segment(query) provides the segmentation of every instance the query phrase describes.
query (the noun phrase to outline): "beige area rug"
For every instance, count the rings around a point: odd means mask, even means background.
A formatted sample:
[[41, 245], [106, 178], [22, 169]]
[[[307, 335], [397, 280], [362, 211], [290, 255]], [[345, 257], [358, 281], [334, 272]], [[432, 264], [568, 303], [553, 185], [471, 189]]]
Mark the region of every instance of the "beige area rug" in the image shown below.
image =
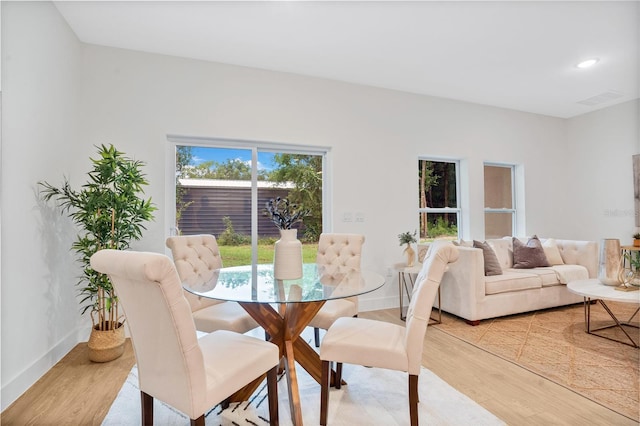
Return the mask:
[[[348, 384], [339, 390], [331, 389], [330, 394], [328, 424], [332, 426], [377, 425], [393, 426], [408, 425], [409, 421], [406, 374], [387, 370], [344, 365], [343, 376]], [[450, 386], [433, 373], [423, 368], [419, 381], [420, 402], [419, 407], [420, 425], [498, 426], [506, 424], [476, 403]], [[250, 401], [232, 404], [228, 409], [222, 411], [218, 405], [206, 415], [205, 422], [207, 426], [228, 425], [268, 425], [268, 404], [266, 400], [266, 383], [252, 397]], [[141, 425], [140, 398], [136, 366], [134, 367], [103, 422], [102, 426], [137, 426]], [[298, 371], [304, 424], [319, 425], [320, 386], [300, 367]], [[154, 404], [154, 424], [165, 426], [189, 424], [188, 417], [155, 399]], [[285, 381], [281, 375], [278, 388], [280, 425], [291, 425]]]
[[[640, 421], [639, 374], [640, 350], [627, 345], [585, 333], [583, 304], [569, 306], [481, 321], [480, 325], [474, 327], [465, 323], [462, 319], [443, 313], [443, 323], [434, 327], [491, 353], [513, 362], [634, 420]], [[600, 304], [591, 304], [591, 323], [593, 328], [614, 323]], [[609, 302], [607, 304], [619, 320], [628, 321], [638, 305]], [[597, 332], [624, 341], [626, 336], [616, 328]], [[640, 332], [637, 328], [624, 327], [637, 342], [640, 338]], [[631, 323], [638, 324], [638, 314]]]

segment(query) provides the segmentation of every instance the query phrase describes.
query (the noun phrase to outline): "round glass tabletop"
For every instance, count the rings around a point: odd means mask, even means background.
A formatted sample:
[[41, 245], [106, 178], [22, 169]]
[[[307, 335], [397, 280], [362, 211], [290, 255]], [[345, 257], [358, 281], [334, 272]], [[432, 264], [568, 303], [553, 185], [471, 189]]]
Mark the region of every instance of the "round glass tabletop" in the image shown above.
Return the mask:
[[288, 303], [318, 301], [336, 299], [360, 295], [373, 291], [383, 286], [385, 281], [383, 276], [377, 273], [369, 271], [357, 271], [350, 269], [345, 270], [333, 267], [319, 267], [315, 264], [303, 264], [303, 277], [295, 280], [275, 280], [273, 276], [273, 264], [258, 264], [217, 269], [212, 271], [206, 282], [192, 285], [185, 281], [182, 286], [188, 291], [199, 296], [218, 300], [242, 302], [273, 303]]

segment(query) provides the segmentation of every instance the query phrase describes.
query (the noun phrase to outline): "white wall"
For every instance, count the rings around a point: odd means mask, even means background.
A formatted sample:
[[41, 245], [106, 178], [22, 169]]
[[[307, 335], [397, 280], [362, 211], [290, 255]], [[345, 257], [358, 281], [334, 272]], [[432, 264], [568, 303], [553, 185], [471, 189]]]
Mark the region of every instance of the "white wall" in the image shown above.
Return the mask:
[[54, 7], [50, 3], [2, 2], [2, 159], [1, 290], [1, 347], [2, 409], [22, 393], [78, 342], [77, 328], [80, 318], [75, 286], [77, 270], [69, 250], [74, 234], [69, 222], [56, 211], [37, 202], [36, 181], [46, 179], [58, 184], [64, 174], [81, 178], [73, 152], [77, 141], [79, 60], [80, 44]]
[[[175, 134], [332, 146], [334, 231], [363, 232], [367, 237], [363, 259], [364, 265], [386, 274], [388, 266], [402, 259], [402, 250], [397, 241], [397, 233], [417, 228], [417, 158], [422, 154], [466, 159], [469, 167], [471, 221], [473, 225], [469, 237], [483, 238], [482, 168], [484, 160], [524, 164], [527, 184], [527, 203], [533, 206], [561, 205], [566, 194], [554, 190], [565, 175], [566, 145], [564, 120], [453, 101], [318, 79], [96, 46], [85, 46], [82, 78], [82, 140], [94, 143], [113, 142], [122, 150], [148, 163], [147, 172], [151, 185], [148, 193], [160, 206], [164, 205], [165, 189], [164, 148], [167, 134]], [[527, 231], [544, 236], [557, 234], [565, 225], [543, 209], [533, 209], [528, 213]], [[161, 252], [170, 225], [161, 209], [140, 247]], [[364, 299], [363, 307], [376, 308], [395, 303], [397, 288], [388, 286]], [[365, 213], [365, 223], [342, 223], [344, 211]]]
[[[78, 271], [68, 250], [73, 237], [68, 221], [37, 201], [35, 189], [39, 179], [59, 183], [63, 175], [70, 176], [73, 184], [81, 184], [96, 144], [114, 143], [120, 150], [147, 163], [146, 172], [151, 184], [147, 192], [160, 208], [145, 237], [135, 248], [162, 252], [170, 224], [165, 216], [165, 150], [168, 134], [278, 142], [332, 147], [333, 169], [333, 232], [362, 232], [367, 238], [363, 256], [363, 266], [387, 274], [388, 266], [403, 259], [396, 234], [417, 228], [417, 157], [434, 156], [463, 159], [469, 176], [464, 208], [468, 208], [471, 226], [464, 238], [483, 238], [483, 212], [482, 173], [484, 160], [522, 165], [526, 181], [526, 233], [546, 236], [588, 238], [587, 230], [601, 223], [587, 213], [589, 198], [603, 195], [573, 179], [572, 165], [577, 160], [574, 137], [587, 122], [566, 120], [441, 99], [293, 75], [80, 44], [49, 3], [3, 4], [3, 45], [2, 264], [2, 408], [10, 402], [89, 330], [79, 316], [74, 284]], [[363, 298], [361, 308], [372, 309], [397, 305], [397, 285], [392, 276], [384, 288]], [[601, 173], [595, 190], [623, 194], [619, 176]], [[363, 212], [365, 223], [342, 223], [343, 212]], [[621, 112], [614, 110], [602, 126], [609, 126]]]
[[567, 120], [567, 137], [570, 161], [567, 162], [568, 182], [566, 189], [567, 198], [563, 214], [568, 216], [565, 233], [568, 237], [598, 240], [605, 238], [619, 238], [622, 244], [632, 244], [632, 234], [636, 232], [635, 221], [632, 155], [640, 153], [640, 100], [635, 100]]

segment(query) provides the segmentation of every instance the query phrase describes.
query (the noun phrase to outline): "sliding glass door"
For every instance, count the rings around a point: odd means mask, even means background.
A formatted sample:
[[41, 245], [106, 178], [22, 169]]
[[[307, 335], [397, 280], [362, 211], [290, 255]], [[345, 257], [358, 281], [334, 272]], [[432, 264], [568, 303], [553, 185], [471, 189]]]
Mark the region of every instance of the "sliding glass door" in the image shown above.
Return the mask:
[[324, 202], [323, 197], [323, 181], [326, 152], [322, 150], [286, 149], [270, 146], [235, 146], [218, 141], [218, 145], [198, 145], [186, 143], [176, 143], [175, 180], [175, 234], [187, 235], [202, 234], [213, 234], [217, 239], [225, 266], [230, 266], [251, 263], [254, 258], [259, 263], [268, 263], [273, 261], [273, 244], [279, 237], [279, 230], [265, 213], [265, 205], [270, 199], [285, 198], [302, 208], [310, 210], [310, 214], [298, 228], [298, 237], [303, 243], [307, 261], [314, 261], [318, 238], [322, 231]]

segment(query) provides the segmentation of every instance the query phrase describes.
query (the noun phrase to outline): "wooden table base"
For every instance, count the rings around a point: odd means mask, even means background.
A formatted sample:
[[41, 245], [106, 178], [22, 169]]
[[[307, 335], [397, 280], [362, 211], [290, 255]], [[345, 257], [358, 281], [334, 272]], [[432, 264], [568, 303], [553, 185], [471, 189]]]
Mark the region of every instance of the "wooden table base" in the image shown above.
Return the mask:
[[[280, 348], [280, 357], [284, 359], [292, 422], [295, 426], [302, 425], [302, 415], [295, 363], [296, 362], [301, 366], [320, 384], [321, 378], [321, 361], [317, 352], [303, 339], [298, 338], [323, 305], [324, 301], [288, 303], [279, 305], [281, 312], [276, 311], [269, 303], [238, 302], [264, 330], [270, 336], [270, 340]], [[263, 377], [253, 381], [230, 397], [230, 401], [241, 401], [248, 400], [262, 381]], [[331, 385], [335, 383], [335, 372], [331, 371]]]

